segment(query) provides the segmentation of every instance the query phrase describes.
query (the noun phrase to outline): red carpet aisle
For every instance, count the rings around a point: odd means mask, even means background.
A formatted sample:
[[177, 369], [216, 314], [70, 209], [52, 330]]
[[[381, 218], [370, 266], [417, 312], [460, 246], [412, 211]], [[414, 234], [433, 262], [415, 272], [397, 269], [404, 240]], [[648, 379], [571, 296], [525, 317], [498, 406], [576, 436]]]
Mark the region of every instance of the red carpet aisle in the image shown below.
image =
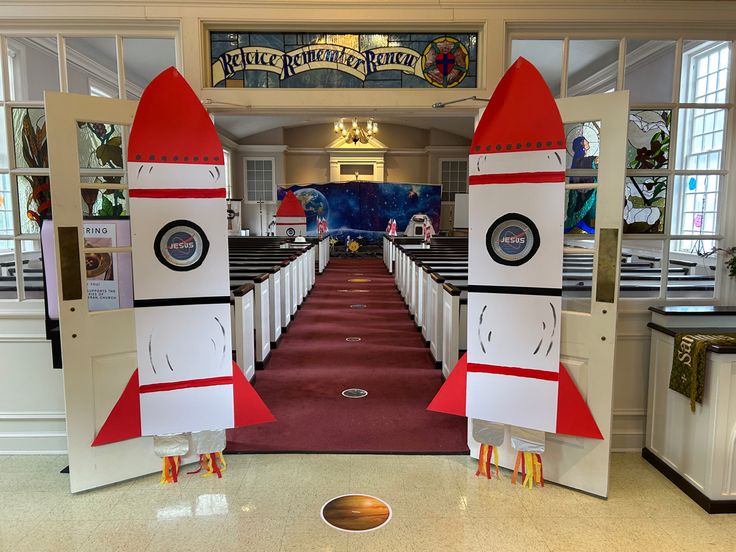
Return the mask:
[[[278, 422], [228, 431], [228, 452], [272, 452], [276, 451], [466, 453], [466, 420], [462, 418], [429, 412], [425, 409], [441, 385], [440, 371], [434, 368], [431, 356], [395, 288], [393, 277], [388, 274], [380, 259], [333, 259], [325, 273], [317, 278], [316, 285], [272, 355], [265, 370], [257, 372], [256, 389], [277, 418]], [[361, 400], [341, 397], [342, 390], [354, 387], [365, 389], [369, 395]], [[358, 309], [350, 308], [350, 304], [365, 304], [368, 308]], [[346, 342], [346, 337], [361, 337], [360, 342]], [[367, 289], [368, 293], [344, 292], [351, 289]], [[371, 282], [349, 282], [350, 279], [369, 279]]]

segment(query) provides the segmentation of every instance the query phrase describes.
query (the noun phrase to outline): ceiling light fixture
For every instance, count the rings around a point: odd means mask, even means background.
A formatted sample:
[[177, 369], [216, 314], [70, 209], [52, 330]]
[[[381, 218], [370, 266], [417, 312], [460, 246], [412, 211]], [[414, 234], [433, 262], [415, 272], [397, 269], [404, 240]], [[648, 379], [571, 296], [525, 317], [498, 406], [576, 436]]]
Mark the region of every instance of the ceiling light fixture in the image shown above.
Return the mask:
[[378, 125], [371, 117], [367, 120], [364, 127], [360, 125], [357, 118], [352, 118], [352, 122], [346, 122], [345, 117], [334, 122], [334, 133], [341, 135], [347, 144], [352, 143], [356, 145], [360, 142], [364, 144], [368, 143], [378, 132]]

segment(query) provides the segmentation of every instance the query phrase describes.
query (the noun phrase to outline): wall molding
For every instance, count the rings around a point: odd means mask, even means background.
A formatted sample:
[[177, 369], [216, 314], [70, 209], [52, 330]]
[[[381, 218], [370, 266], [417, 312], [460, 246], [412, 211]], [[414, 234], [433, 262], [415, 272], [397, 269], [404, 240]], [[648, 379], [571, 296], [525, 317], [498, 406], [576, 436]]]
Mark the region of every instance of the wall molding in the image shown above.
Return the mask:
[[66, 418], [65, 412], [42, 412], [24, 411], [14, 412], [0, 412], [0, 420], [65, 420]]
[[32, 334], [28, 335], [18, 334], [0, 334], [0, 343], [44, 343], [49, 341], [44, 334]]

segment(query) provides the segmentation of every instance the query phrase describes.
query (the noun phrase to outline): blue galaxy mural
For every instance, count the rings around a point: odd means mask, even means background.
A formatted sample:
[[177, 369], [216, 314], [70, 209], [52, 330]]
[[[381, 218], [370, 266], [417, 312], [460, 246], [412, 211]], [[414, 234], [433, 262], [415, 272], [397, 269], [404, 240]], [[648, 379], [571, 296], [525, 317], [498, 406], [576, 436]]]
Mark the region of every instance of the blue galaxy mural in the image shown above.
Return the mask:
[[430, 218], [436, 232], [440, 228], [441, 186], [426, 184], [392, 183], [383, 183], [360, 181], [332, 182], [324, 184], [292, 185], [278, 188], [278, 199], [282, 200], [288, 191], [293, 191], [305, 210], [307, 218], [307, 230], [310, 235], [316, 234], [316, 225], [317, 215], [328, 220], [329, 235], [344, 241], [349, 235], [353, 238], [362, 238], [363, 242], [379, 241], [384, 234], [389, 218], [396, 219], [398, 232], [403, 232], [414, 214], [427, 214]]

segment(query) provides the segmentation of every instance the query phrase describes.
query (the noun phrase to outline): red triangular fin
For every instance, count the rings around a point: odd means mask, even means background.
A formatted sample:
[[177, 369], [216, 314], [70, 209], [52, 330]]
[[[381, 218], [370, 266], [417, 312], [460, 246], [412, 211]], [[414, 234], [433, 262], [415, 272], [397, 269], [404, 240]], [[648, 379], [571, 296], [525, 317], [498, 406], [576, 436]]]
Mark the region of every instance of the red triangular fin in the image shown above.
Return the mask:
[[556, 433], [603, 440], [603, 436], [588, 406], [564, 365], [560, 362]]
[[134, 438], [141, 436], [141, 424], [140, 401], [138, 370], [136, 368], [120, 397], [93, 441], [92, 446], [98, 446]]
[[235, 427], [241, 427], [276, 421], [275, 418], [263, 401], [249, 382], [237, 364], [233, 361], [233, 382], [234, 404], [234, 417]]
[[467, 386], [467, 354], [464, 354], [459, 360], [450, 374], [428, 407], [427, 410], [467, 417], [466, 410]]

